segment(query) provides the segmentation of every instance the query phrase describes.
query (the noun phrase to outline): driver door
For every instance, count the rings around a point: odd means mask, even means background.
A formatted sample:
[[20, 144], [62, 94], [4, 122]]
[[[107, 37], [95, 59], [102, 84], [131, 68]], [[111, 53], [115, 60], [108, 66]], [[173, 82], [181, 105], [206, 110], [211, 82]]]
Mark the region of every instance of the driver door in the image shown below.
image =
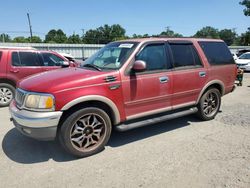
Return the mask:
[[145, 62], [147, 69], [143, 72], [132, 72], [123, 79], [122, 80], [123, 91], [125, 104], [124, 104], [126, 116], [128, 120], [141, 117], [147, 115], [158, 113], [171, 109], [172, 80], [172, 74], [170, 70], [170, 62], [168, 57], [166, 53], [166, 48], [165, 43], [154, 43], [145, 45], [138, 55], [135, 58], [135, 60], [141, 60]]

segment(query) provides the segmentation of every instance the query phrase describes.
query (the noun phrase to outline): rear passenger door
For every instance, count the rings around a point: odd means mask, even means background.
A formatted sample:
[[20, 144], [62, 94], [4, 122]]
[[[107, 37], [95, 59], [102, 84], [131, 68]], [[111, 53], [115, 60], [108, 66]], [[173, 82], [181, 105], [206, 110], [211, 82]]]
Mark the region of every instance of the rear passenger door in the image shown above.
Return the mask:
[[188, 41], [169, 41], [168, 45], [170, 51], [173, 67], [173, 90], [172, 101], [173, 109], [187, 106], [195, 104], [201, 90], [207, 79], [207, 71], [203, 64], [199, 55], [195, 47], [192, 42]]
[[14, 52], [9, 52], [11, 53], [9, 67], [8, 66], [9, 77], [17, 81], [28, 76], [44, 71], [43, 68], [43, 64], [40, 58], [39, 57], [37, 52], [32, 52], [22, 51], [16, 52], [18, 51], [12, 51]]

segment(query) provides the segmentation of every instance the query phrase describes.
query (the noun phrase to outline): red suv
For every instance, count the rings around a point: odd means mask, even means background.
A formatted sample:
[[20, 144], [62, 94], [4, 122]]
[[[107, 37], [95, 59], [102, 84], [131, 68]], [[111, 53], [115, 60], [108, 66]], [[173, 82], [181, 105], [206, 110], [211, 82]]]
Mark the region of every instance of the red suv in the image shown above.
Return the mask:
[[79, 68], [62, 69], [48, 72], [27, 78], [19, 83], [15, 100], [10, 104], [11, 119], [18, 130], [25, 135], [42, 140], [48, 140], [55, 139], [57, 135], [61, 143], [66, 150], [76, 156], [85, 157], [101, 151], [109, 140], [113, 128], [123, 131], [182, 116], [195, 113], [203, 120], [210, 120], [214, 118], [219, 110], [222, 96], [233, 91], [237, 70], [232, 56], [225, 43], [221, 40], [195, 39], [189, 39], [147, 38], [114, 42], [107, 45], [90, 58]]
[[63, 66], [65, 67], [70, 66], [68, 60], [55, 52], [49, 51], [38, 51], [34, 49], [30, 48], [8, 48], [0, 47], [0, 107], [8, 106], [12, 99], [13, 99], [16, 85], [16, 83], [25, 77], [38, 73], [50, 70], [61, 68]]

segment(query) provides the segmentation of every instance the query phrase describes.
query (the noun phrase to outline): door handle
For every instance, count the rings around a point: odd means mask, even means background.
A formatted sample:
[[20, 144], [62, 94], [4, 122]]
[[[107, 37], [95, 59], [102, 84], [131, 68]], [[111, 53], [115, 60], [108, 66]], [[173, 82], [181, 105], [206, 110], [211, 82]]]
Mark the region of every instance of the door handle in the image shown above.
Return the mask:
[[206, 76], [206, 72], [202, 72], [204, 71], [200, 72], [199, 73], [200, 78], [201, 77], [205, 77]]
[[161, 77], [159, 79], [160, 83], [167, 83], [169, 80], [170, 79], [166, 76]]
[[20, 71], [17, 69], [12, 69], [14, 70], [10, 70], [10, 72], [14, 73], [18, 73]]

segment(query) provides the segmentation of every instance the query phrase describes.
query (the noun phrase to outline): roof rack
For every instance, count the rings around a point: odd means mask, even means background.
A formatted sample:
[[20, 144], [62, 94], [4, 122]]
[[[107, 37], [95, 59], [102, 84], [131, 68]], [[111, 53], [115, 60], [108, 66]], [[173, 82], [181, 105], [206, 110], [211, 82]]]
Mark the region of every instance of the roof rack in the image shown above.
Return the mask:
[[38, 50], [36, 48], [30, 47], [22, 47], [8, 46], [0, 46], [0, 49], [20, 49], [33, 50]]

